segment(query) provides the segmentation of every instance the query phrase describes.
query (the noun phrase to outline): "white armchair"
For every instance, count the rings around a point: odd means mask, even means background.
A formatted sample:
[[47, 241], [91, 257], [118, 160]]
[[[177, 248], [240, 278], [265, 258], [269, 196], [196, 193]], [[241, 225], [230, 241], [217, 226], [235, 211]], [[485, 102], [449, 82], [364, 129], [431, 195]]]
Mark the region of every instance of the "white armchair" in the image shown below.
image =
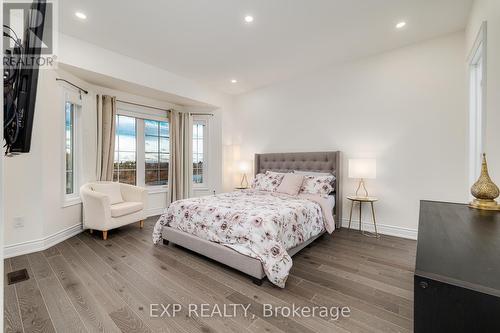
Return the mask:
[[147, 198], [147, 190], [143, 188], [135, 186], [113, 182], [92, 182], [82, 186], [80, 190], [80, 194], [83, 204], [84, 229], [103, 231], [103, 240], [107, 240], [107, 231], [122, 226], [138, 221], [141, 229], [146, 218]]

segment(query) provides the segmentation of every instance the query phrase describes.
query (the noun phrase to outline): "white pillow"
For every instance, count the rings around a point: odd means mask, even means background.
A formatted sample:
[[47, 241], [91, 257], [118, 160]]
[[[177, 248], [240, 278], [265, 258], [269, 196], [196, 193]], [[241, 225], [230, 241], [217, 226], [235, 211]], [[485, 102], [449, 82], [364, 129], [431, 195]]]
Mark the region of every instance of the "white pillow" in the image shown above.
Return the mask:
[[92, 185], [92, 189], [97, 192], [101, 193], [109, 197], [110, 199], [110, 203], [111, 205], [123, 202], [124, 201], [121, 194], [120, 185], [119, 183], [111, 182], [107, 183], [97, 183]]
[[285, 174], [281, 183], [277, 189], [277, 192], [286, 194], [290, 195], [294, 195], [294, 196], [298, 194], [301, 188], [302, 184], [304, 180], [304, 176], [292, 173], [288, 173], [286, 174]]

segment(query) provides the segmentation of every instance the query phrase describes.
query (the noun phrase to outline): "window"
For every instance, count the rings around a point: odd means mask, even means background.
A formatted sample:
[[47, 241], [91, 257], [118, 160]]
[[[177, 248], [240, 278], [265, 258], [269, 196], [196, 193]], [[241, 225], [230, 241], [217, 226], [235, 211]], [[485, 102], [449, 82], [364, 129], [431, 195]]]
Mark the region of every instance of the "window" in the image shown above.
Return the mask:
[[[167, 190], [170, 158], [170, 125], [164, 112], [119, 103], [117, 107], [115, 148], [113, 180], [118, 182], [148, 187], [150, 192], [162, 192]], [[192, 145], [193, 185], [199, 191], [208, 189], [208, 146], [209, 118], [203, 115], [194, 117], [192, 131]]]
[[136, 138], [136, 118], [120, 115], [119, 114], [116, 118], [115, 153], [113, 179], [119, 182], [133, 185], [137, 184], [136, 170], [137, 170]]
[[204, 161], [205, 163], [204, 154], [204, 139], [205, 127], [206, 125], [204, 121], [194, 121], [193, 126], [193, 141], [192, 145], [193, 157], [193, 182], [196, 184], [204, 184]]
[[481, 155], [484, 151], [484, 141], [485, 114], [486, 72], [486, 23], [483, 23], [473, 47], [469, 59], [469, 181], [472, 185], [476, 181], [480, 173], [481, 163]]
[[81, 142], [79, 128], [79, 120], [81, 115], [82, 101], [80, 95], [71, 89], [62, 86], [62, 92], [61, 111], [62, 117], [61, 121], [64, 121], [61, 132], [63, 145], [62, 150], [62, 159], [61, 170], [62, 186], [61, 190], [63, 207], [71, 206], [81, 202], [79, 194], [81, 167], [80, 168]]
[[168, 183], [168, 172], [170, 147], [169, 128], [169, 124], [164, 113], [156, 115], [141, 109], [136, 109], [129, 106], [125, 106], [118, 104], [118, 114], [116, 118], [116, 130], [113, 180], [119, 182], [133, 185], [150, 187], [150, 191], [166, 191], [166, 186]]
[[76, 105], [70, 102], [66, 102], [65, 105], [65, 190], [65, 194], [70, 195], [75, 194], [75, 151], [74, 147], [75, 139], [75, 111]]
[[150, 120], [144, 120], [145, 148], [145, 184], [150, 186], [167, 185], [168, 181], [169, 149], [169, 122]]

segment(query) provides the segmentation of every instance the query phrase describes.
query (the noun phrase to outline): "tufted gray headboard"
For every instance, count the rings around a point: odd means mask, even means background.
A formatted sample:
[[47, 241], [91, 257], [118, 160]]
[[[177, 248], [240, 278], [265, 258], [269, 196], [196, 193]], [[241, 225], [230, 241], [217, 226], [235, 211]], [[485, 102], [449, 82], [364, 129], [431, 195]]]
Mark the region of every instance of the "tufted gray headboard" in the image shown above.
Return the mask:
[[342, 164], [341, 159], [342, 152], [338, 151], [331, 152], [314, 152], [292, 153], [277, 153], [255, 154], [255, 174], [260, 173], [265, 173], [266, 171], [285, 172], [291, 172], [295, 170], [318, 172], [328, 172], [336, 176], [335, 187], [335, 209], [334, 216], [337, 228], [341, 227], [342, 206], [341, 175], [342, 177], [341, 168]]

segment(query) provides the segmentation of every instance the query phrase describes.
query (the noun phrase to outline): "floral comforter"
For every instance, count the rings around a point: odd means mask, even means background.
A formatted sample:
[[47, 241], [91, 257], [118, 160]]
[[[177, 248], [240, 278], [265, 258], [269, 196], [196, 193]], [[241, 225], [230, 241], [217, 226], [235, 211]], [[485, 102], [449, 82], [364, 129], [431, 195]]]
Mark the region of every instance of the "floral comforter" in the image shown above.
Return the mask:
[[[153, 241], [156, 245], [162, 239], [161, 235], [163, 226], [168, 226], [191, 234], [206, 240], [216, 242], [233, 249], [242, 254], [258, 259], [262, 262], [264, 271], [271, 282], [280, 287], [284, 287], [293, 261], [286, 251], [321, 233], [325, 228], [326, 220], [323, 215], [321, 204], [310, 199], [263, 191], [251, 190], [246, 190], [210, 196], [181, 200], [175, 202], [170, 205], [156, 223], [153, 233]], [[328, 232], [334, 231], [327, 227]]]

